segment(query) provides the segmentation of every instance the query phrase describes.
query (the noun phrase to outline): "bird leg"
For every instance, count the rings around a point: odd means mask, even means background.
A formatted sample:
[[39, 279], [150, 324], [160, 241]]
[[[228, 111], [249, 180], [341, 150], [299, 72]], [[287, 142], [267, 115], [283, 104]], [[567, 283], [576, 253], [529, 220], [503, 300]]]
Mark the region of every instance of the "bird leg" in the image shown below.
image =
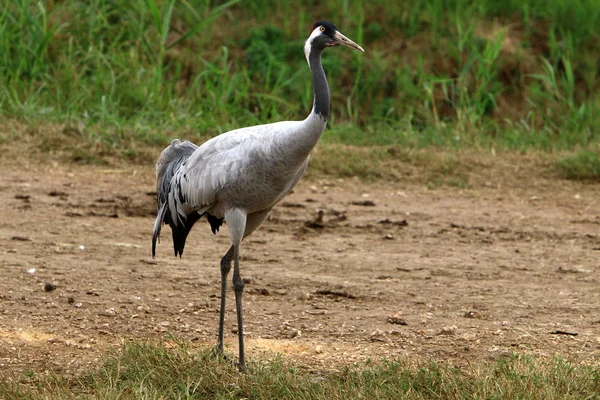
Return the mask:
[[235, 247], [231, 246], [227, 253], [222, 257], [221, 262], [221, 298], [220, 309], [219, 328], [217, 348], [216, 351], [223, 355], [224, 325], [225, 311], [226, 301], [227, 279], [228, 274], [231, 268], [231, 262], [233, 258], [234, 252], [234, 248]]
[[233, 274], [233, 284], [235, 295], [237, 318], [239, 346], [239, 367], [241, 371], [245, 370], [243, 331], [242, 300], [242, 296], [244, 284], [240, 274], [239, 257], [240, 246], [246, 229], [247, 217], [246, 211], [240, 208], [231, 208], [225, 212], [224, 216], [228, 227], [232, 244], [233, 252], [234, 269]]
[[245, 362], [243, 331], [242, 297], [244, 286], [244, 282], [240, 274], [239, 263], [239, 246], [236, 246], [234, 252], [234, 260], [233, 283], [235, 296], [237, 315], [237, 324], [239, 344], [239, 367], [242, 371], [246, 369]]

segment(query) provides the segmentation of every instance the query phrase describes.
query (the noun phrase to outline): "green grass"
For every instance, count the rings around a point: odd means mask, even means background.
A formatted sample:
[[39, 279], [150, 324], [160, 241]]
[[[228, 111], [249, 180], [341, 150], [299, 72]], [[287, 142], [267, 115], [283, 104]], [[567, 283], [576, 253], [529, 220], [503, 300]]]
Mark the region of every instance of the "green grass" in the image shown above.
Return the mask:
[[567, 179], [587, 181], [593, 181], [600, 182], [600, 151], [595, 151], [587, 150], [585, 151], [581, 151], [569, 156], [563, 158], [557, 161], [557, 167], [562, 176]]
[[[75, 160], [105, 157], [93, 151], [97, 142], [133, 157], [141, 144], [162, 147], [174, 136], [184, 136], [197, 141], [237, 127], [280, 120], [303, 118], [311, 108], [312, 92], [309, 73], [301, 48], [312, 22], [323, 17], [335, 22], [340, 30], [366, 48], [364, 55], [338, 48], [327, 51], [323, 61], [332, 90], [332, 115], [325, 141], [360, 146], [399, 145], [411, 148], [494, 148], [521, 151], [560, 151], [592, 147], [600, 141], [600, 73], [597, 67], [600, 57], [600, 9], [593, 0], [537, 0], [515, 1], [432, 0], [357, 2], [338, 0], [317, 4], [276, 2], [271, 0], [212, 2], [197, 0], [150, 0], [135, 2], [122, 0], [56, 1], [12, 0], [0, 12], [0, 115], [33, 125], [51, 122], [77, 128], [85, 134], [73, 136], [70, 147], [92, 147], [91, 154], [70, 153]], [[0, 145], [12, 140], [2, 136]]]
[[251, 361], [247, 373], [239, 373], [231, 363], [215, 358], [207, 351], [198, 354], [183, 345], [174, 348], [133, 342], [126, 344], [122, 351], [107, 359], [98, 369], [74, 375], [62, 375], [27, 373], [15, 379], [0, 382], [0, 398], [39, 399], [70, 399], [74, 398], [105, 399], [359, 399], [559, 399], [595, 399], [600, 391], [600, 372], [597, 367], [576, 365], [560, 359], [541, 359], [525, 356], [514, 356], [494, 362], [475, 364], [460, 368], [432, 363], [412, 365], [404, 361], [391, 361], [372, 362], [343, 368], [338, 372], [307, 370], [281, 358], [273, 360], [257, 359]]

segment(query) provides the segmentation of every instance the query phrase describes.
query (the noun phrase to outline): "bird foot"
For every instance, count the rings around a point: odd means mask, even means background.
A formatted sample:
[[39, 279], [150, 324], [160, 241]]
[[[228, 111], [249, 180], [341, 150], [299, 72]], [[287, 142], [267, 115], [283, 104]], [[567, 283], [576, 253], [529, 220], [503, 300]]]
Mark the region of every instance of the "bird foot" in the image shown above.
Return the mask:
[[238, 360], [239, 361], [235, 361], [234, 363], [238, 368], [241, 373], [245, 373], [247, 368], [245, 364], [246, 363], [242, 363]]
[[230, 358], [225, 354], [225, 353], [222, 346], [216, 345], [218, 346], [213, 347], [210, 352], [210, 356], [212, 357], [226, 359]]
[[221, 346], [217, 345], [218, 346], [213, 347], [211, 351], [210, 352], [210, 357], [225, 361], [234, 365], [236, 365], [237, 361], [230, 355], [225, 353], [225, 352]]
[[229, 354], [225, 353], [222, 347], [217, 345], [211, 349], [209, 355], [211, 358], [218, 359], [237, 367], [241, 372], [246, 372], [246, 367], [245, 363], [241, 364], [235, 357]]

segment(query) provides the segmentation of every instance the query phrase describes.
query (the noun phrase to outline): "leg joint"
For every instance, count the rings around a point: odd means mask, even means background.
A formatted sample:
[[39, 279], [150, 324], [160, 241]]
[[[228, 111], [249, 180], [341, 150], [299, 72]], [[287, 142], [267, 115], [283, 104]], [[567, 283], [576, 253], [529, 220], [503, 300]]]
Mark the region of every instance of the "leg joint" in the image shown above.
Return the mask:
[[229, 272], [231, 268], [231, 264], [233, 257], [234, 250], [232, 245], [228, 251], [221, 259], [220, 266], [222, 275], [226, 276]]
[[245, 284], [241, 276], [239, 275], [234, 275], [233, 280], [233, 285], [234, 289], [236, 292], [240, 292], [243, 291]]
[[221, 259], [220, 267], [221, 269], [221, 273], [226, 276], [229, 272], [231, 268], [231, 259], [226, 256]]

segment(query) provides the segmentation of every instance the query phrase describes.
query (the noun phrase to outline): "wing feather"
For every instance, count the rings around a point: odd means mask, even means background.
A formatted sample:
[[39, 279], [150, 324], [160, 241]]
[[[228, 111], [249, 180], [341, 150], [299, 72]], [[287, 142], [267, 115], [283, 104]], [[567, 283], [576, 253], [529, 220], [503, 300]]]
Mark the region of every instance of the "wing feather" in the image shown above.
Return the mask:
[[169, 198], [169, 209], [182, 217], [192, 212], [207, 209], [218, 200], [218, 194], [224, 188], [246, 178], [264, 159], [268, 142], [265, 133], [269, 133], [265, 125], [232, 131], [214, 138], [201, 145], [179, 169], [173, 176]]

